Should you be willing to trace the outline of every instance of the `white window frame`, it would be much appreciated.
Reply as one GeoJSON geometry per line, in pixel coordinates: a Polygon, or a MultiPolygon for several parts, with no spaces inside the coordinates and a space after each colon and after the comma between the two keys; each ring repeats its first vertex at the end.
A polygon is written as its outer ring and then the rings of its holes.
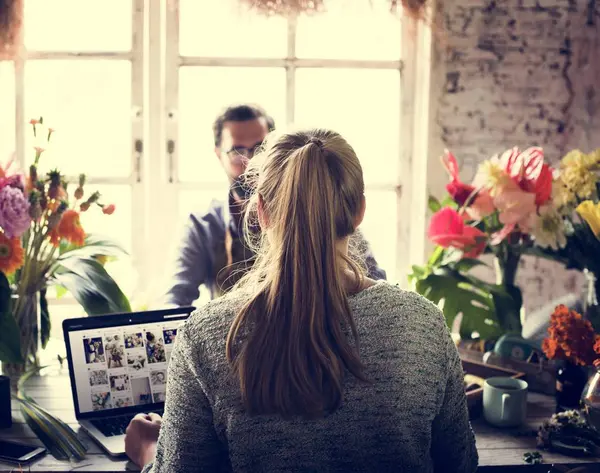
{"type": "MultiPolygon", "coordinates": [[[[153,142],[157,168],[165,171],[162,181],[155,184],[162,190],[161,199],[163,206],[167,195],[171,229],[178,224],[178,196],[180,191],[198,189],[198,183],[180,181],[178,173],[179,157],[177,112],[179,100],[179,69],[188,66],[275,68],[284,68],[286,72],[286,125],[293,124],[295,116],[295,97],[296,71],[301,68],[339,68],[381,70],[397,70],[400,75],[400,129],[398,133],[399,145],[399,171],[392,184],[376,184],[366,183],[366,191],[389,191],[395,193],[397,202],[396,231],[396,260],[393,269],[401,286],[407,286],[406,276],[412,264],[421,264],[425,256],[425,218],[427,203],[427,173],[429,70],[429,53],[431,44],[429,28],[420,22],[404,17],[402,31],[402,58],[398,60],[354,60],[297,58],[296,53],[297,19],[293,17],[287,20],[287,53],[285,58],[274,58],[181,56],[179,52],[179,0],[171,0],[161,13],[166,14],[165,25],[165,94],[162,120],[166,123],[164,136],[161,143],[153,142]],[[166,156],[166,143],[169,139],[177,143],[171,157],[166,156]]],[[[168,247],[170,234],[165,234],[159,247],[168,247]]],[[[151,97],[162,97],[158,88],[150,88],[151,97]]],[[[159,43],[153,43],[156,50],[149,52],[154,57],[159,55],[159,43]]],[[[203,190],[211,190],[211,184],[203,182],[203,190]]],[[[161,0],[150,0],[150,8],[161,0]]],[[[221,183],[215,185],[215,190],[221,190],[221,183]]],[[[149,33],[153,36],[152,25],[149,33]]]]}
{"type": "MultiPolygon", "coordinates": [[[[92,176],[87,177],[87,183],[93,186],[102,184],[127,185],[131,187],[132,235],[143,236],[132,245],[131,261],[135,269],[142,275],[139,269],[146,253],[147,241],[147,234],[145,230],[144,191],[145,177],[143,165],[143,153],[135,152],[135,144],[139,139],[144,145],[144,49],[145,27],[145,0],[122,0],[132,2],[132,39],[130,51],[122,52],[56,51],[43,51],[27,50],[24,44],[24,31],[27,26],[25,21],[19,37],[18,54],[13,60],[15,79],[15,95],[14,99],[16,139],[15,154],[20,169],[25,169],[26,161],[26,134],[28,130],[26,125],[31,117],[25,117],[25,65],[28,60],[42,60],[46,61],[61,60],[79,61],[92,60],[128,60],[131,64],[131,92],[132,128],[130,150],[131,148],[131,171],[128,177],[92,176]]],[[[72,297],[66,297],[59,300],[49,299],[50,304],[68,305],[77,303],[72,297]]],[[[70,182],[77,182],[78,176],[64,176],[70,182]]]]}
{"type": "MultiPolygon", "coordinates": [[[[173,245],[173,236],[177,233],[179,196],[180,191],[197,189],[197,183],[178,181],[179,153],[178,100],[179,68],[187,66],[253,67],[285,68],[286,73],[286,124],[294,123],[296,71],[301,68],[396,69],[400,75],[400,91],[399,170],[394,182],[390,184],[367,184],[367,190],[394,192],[397,201],[395,273],[400,284],[404,287],[411,264],[421,264],[426,256],[425,223],[429,180],[436,170],[428,165],[430,66],[431,34],[427,26],[404,17],[402,28],[402,60],[344,60],[296,58],[296,18],[289,18],[287,26],[288,44],[286,58],[231,58],[179,56],[179,0],[127,0],[132,2],[132,46],[129,52],[86,52],[78,51],[46,52],[26,51],[21,44],[22,54],[15,59],[15,91],[16,153],[19,164],[25,164],[26,143],[25,136],[27,119],[24,108],[25,89],[24,78],[24,63],[31,59],[57,60],[118,59],[132,61],[132,116],[131,171],[129,176],[124,178],[89,176],[89,184],[122,184],[132,186],[132,229],[133,235],[132,262],[138,277],[138,287],[148,291],[163,276],[164,268],[157,255],[173,245]],[[168,139],[176,143],[171,157],[166,151],[168,139]],[[143,143],[143,153],[137,153],[134,146],[138,139],[143,143]]],[[[202,183],[203,190],[221,191],[221,183],[202,183]]],[[[70,297],[50,303],[67,304],[76,303],[70,297]]]]}

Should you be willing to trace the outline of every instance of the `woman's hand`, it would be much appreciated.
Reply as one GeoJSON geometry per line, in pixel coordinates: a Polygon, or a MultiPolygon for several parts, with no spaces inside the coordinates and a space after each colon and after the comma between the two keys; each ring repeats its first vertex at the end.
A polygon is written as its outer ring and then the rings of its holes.
{"type": "Polygon", "coordinates": [[[141,468],[154,460],[156,453],[156,447],[162,420],[158,414],[151,413],[149,414],[139,414],[133,418],[126,430],[125,441],[125,448],[127,456],[136,464],[141,468]]]}

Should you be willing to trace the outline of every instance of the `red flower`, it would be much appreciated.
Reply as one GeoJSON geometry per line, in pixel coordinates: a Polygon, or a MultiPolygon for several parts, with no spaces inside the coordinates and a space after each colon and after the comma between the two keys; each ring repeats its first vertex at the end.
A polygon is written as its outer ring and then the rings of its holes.
{"type": "Polygon", "coordinates": [[[504,153],[501,159],[505,170],[512,178],[515,183],[524,191],[536,194],[535,203],[538,207],[548,201],[551,195],[552,190],[553,174],[552,168],[544,162],[544,156],[542,148],[534,147],[528,149],[522,152],[516,147],[504,153]]]}
{"type": "Polygon", "coordinates": [[[428,230],[428,236],[431,241],[440,246],[445,248],[452,247],[464,251],[464,257],[475,258],[481,254],[485,248],[487,239],[486,234],[477,228],[466,225],[463,219],[456,210],[447,207],[440,210],[433,215],[430,222],[428,230]]]}
{"type": "Polygon", "coordinates": [[[463,206],[475,191],[475,187],[465,183],[460,180],[457,161],[453,154],[450,151],[446,150],[445,154],[442,158],[442,162],[450,177],[451,181],[446,185],[446,189],[452,198],[458,205],[463,206]]]}

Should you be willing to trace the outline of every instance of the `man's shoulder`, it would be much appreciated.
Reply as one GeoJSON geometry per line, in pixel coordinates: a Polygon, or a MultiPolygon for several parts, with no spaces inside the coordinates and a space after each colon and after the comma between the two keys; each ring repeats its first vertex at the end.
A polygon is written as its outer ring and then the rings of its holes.
{"type": "Polygon", "coordinates": [[[191,212],[188,216],[185,225],[188,237],[192,233],[196,235],[218,234],[224,232],[226,225],[225,218],[226,220],[225,201],[213,200],[207,210],[191,212]]]}

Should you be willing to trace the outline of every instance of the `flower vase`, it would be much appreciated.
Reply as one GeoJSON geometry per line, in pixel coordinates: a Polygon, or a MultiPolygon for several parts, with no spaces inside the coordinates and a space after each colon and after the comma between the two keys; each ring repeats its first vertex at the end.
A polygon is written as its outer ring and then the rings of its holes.
{"type": "Polygon", "coordinates": [[[600,431],[600,371],[596,370],[595,374],[589,378],[588,382],[584,388],[581,398],[581,403],[583,411],[590,426],[599,431],[600,431]]]}
{"type": "Polygon", "coordinates": [[[504,288],[509,297],[495,298],[494,302],[496,307],[498,321],[502,329],[506,333],[510,333],[521,336],[522,330],[523,306],[522,294],[520,288],[515,284],[516,280],[516,275],[521,254],[508,250],[501,255],[496,255],[495,259],[496,283],[504,288]]]}
{"type": "Polygon", "coordinates": [[[556,391],[555,395],[556,401],[556,412],[562,412],[573,409],[579,409],[581,397],[585,386],[589,378],[589,374],[586,367],[576,365],[570,362],[566,361],[557,369],[556,382],[556,391]]]}
{"type": "Polygon", "coordinates": [[[20,331],[21,354],[24,361],[23,363],[2,363],[2,372],[11,379],[11,387],[15,388],[21,376],[32,367],[39,365],[38,357],[39,343],[39,327],[38,292],[16,296],[13,296],[13,314],[20,331]]]}

